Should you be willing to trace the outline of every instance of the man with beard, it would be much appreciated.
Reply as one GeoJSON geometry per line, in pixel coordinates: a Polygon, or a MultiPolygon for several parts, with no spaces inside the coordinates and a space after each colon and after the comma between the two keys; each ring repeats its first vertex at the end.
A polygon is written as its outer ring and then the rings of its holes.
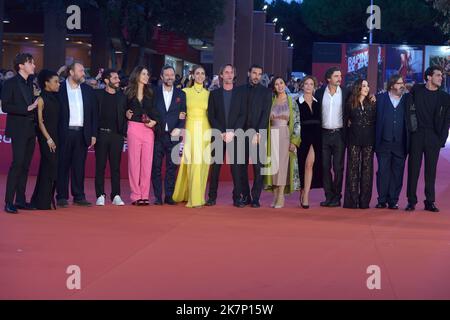
{"type": "Polygon", "coordinates": [[[410,119],[410,109],[412,102],[412,98],[410,94],[405,92],[405,85],[404,80],[401,75],[397,74],[392,76],[388,82],[388,91],[377,96],[376,107],[377,112],[375,149],[377,156],[378,165],[377,178],[378,203],[375,207],[381,209],[387,207],[394,210],[398,209],[398,201],[403,183],[403,179],[406,157],[408,152],[411,128],[410,119]]]}
{"type": "Polygon", "coordinates": [[[104,206],[106,196],[104,190],[105,171],[107,159],[109,160],[111,179],[111,192],[110,196],[113,205],[123,206],[124,203],[120,196],[120,165],[127,125],[125,114],[127,99],[120,89],[120,80],[117,71],[112,69],[108,69],[102,73],[102,79],[106,86],[105,90],[95,90],[98,108],[98,130],[97,141],[95,145],[96,164],[95,183],[96,194],[97,198],[96,205],[100,206],[104,206]]]}
{"type": "Polygon", "coordinates": [[[223,153],[215,149],[213,152],[213,162],[211,166],[211,171],[209,191],[209,198],[206,204],[208,206],[212,206],[216,204],[218,186],[221,166],[226,152],[228,152],[233,183],[233,204],[235,207],[242,208],[246,205],[241,201],[241,176],[239,171],[242,164],[239,163],[239,158],[241,158],[238,153],[243,151],[238,146],[238,140],[236,136],[236,131],[244,128],[246,118],[247,106],[246,93],[243,87],[234,87],[234,81],[236,73],[235,66],[228,64],[220,69],[220,74],[223,84],[219,89],[214,90],[210,93],[208,105],[208,119],[212,128],[221,132],[221,136],[222,144],[217,144],[222,146],[223,153]]]}
{"type": "Polygon", "coordinates": [[[259,150],[261,139],[263,134],[266,134],[269,120],[269,116],[272,103],[272,91],[261,84],[263,69],[260,65],[253,65],[249,68],[248,77],[249,82],[245,87],[247,94],[247,118],[245,126],[245,130],[254,130],[255,134],[251,137],[246,138],[245,147],[245,164],[241,166],[242,200],[245,205],[250,205],[254,208],[259,208],[260,204],[259,200],[263,187],[262,163],[259,154],[259,150]],[[248,175],[248,167],[250,156],[252,156],[253,170],[254,179],[252,189],[250,190],[248,175]]]}
{"type": "Polygon", "coordinates": [[[332,67],[326,71],[325,78],[328,84],[316,91],[315,97],[321,106],[322,116],[322,154],[323,182],[326,200],[319,204],[324,207],[337,207],[341,206],[345,148],[345,135],[347,126],[344,109],[350,92],[341,86],[342,78],[341,70],[337,67],[332,67]],[[334,179],[331,172],[333,169],[334,179]]]}
{"type": "Polygon", "coordinates": [[[75,62],[68,67],[68,76],[65,82],[62,83],[59,92],[59,97],[61,105],[61,109],[59,113],[58,131],[60,144],[59,153],[57,187],[57,206],[63,208],[68,206],[69,192],[69,174],[74,205],[85,206],[89,206],[92,204],[86,200],[84,189],[85,165],[88,149],[93,147],[96,142],[98,119],[98,113],[94,91],[91,87],[84,83],[85,75],[84,67],[81,63],[75,62]]]}
{"type": "Polygon", "coordinates": [[[185,127],[186,105],[186,95],[182,90],[174,86],[175,78],[175,69],[171,66],[167,65],[162,68],[160,76],[163,84],[156,89],[154,102],[156,109],[161,117],[155,139],[152,172],[152,182],[155,198],[154,205],[162,205],[162,164],[165,156],[166,165],[165,163],[164,196],[164,203],[171,205],[176,205],[172,198],[176,179],[176,171],[177,167],[171,158],[173,148],[177,146],[181,131],[185,127]]]}

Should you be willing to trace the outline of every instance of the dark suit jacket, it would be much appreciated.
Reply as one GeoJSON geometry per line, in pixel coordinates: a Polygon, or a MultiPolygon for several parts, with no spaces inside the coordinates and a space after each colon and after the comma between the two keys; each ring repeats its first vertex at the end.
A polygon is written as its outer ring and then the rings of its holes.
{"type": "MultiPolygon", "coordinates": [[[[120,88],[116,93],[118,101],[117,106],[117,111],[116,109],[117,114],[118,124],[117,122],[118,133],[126,137],[127,131],[127,121],[126,116],[127,102],[127,98],[120,88]]],[[[98,113],[97,117],[99,123],[100,121],[100,117],[101,113],[104,94],[105,90],[103,89],[98,89],[94,91],[96,99],[96,103],[98,107],[98,113]]],[[[97,128],[99,125],[97,123],[97,128]]]]}
{"type": "MultiPolygon", "coordinates": [[[[343,120],[342,118],[343,124],[343,128],[344,142],[346,138],[346,137],[348,114],[346,111],[346,104],[349,97],[351,93],[348,89],[344,87],[340,87],[342,92],[342,114],[343,120]]],[[[322,111],[322,105],[323,99],[327,85],[325,85],[318,89],[315,94],[315,97],[319,104],[322,111]]]]}
{"type": "Polygon", "coordinates": [[[173,87],[173,94],[170,106],[168,110],[166,108],[164,99],[163,90],[162,86],[158,86],[154,98],[155,107],[159,115],[159,129],[161,132],[165,132],[165,128],[167,123],[169,133],[176,128],[182,129],[185,125],[185,120],[179,119],[181,112],[186,112],[186,97],[185,93],[181,90],[177,88],[173,87]]]}
{"type": "MultiPolygon", "coordinates": [[[[83,131],[84,141],[87,147],[91,144],[91,138],[97,136],[98,116],[98,109],[97,102],[94,91],[91,87],[83,83],[79,86],[81,86],[83,105],[83,131]]],[[[58,129],[60,144],[64,146],[69,129],[70,113],[67,89],[67,83],[65,80],[60,87],[58,97],[60,101],[61,109],[59,113],[59,118],[58,129]]]]}
{"type": "MultiPolygon", "coordinates": [[[[375,150],[378,150],[382,140],[382,135],[385,122],[386,108],[393,106],[391,100],[390,102],[389,92],[384,92],[376,96],[376,108],[377,112],[376,129],[376,135],[375,150]]],[[[411,130],[410,115],[410,109],[413,102],[411,94],[407,93],[403,95],[400,103],[403,103],[405,108],[404,119],[404,131],[406,139],[405,152],[408,153],[410,144],[410,134],[411,130]]]]}
{"type": "Polygon", "coordinates": [[[212,91],[209,96],[208,106],[207,115],[208,113],[208,118],[211,128],[217,129],[224,133],[225,133],[227,129],[231,129],[235,130],[244,128],[247,114],[247,97],[245,88],[241,87],[234,87],[232,93],[230,108],[228,118],[228,123],[226,123],[225,110],[223,94],[224,89],[220,88],[212,91]]]}
{"type": "MultiPolygon", "coordinates": [[[[35,116],[36,109],[32,111],[27,110],[28,106],[34,102],[30,99],[29,101],[30,95],[25,92],[24,91],[20,83],[20,75],[16,75],[16,76],[5,81],[3,85],[1,101],[2,99],[2,108],[3,112],[7,113],[6,126],[5,135],[9,137],[14,138],[19,136],[30,137],[36,134],[36,124],[34,114],[35,116]]],[[[31,97],[33,97],[32,93],[31,97]]]]}
{"type": "MultiPolygon", "coordinates": [[[[444,147],[449,134],[450,110],[450,95],[446,92],[439,90],[439,106],[436,110],[434,117],[434,130],[436,134],[439,139],[438,143],[439,143],[441,147],[444,147]]],[[[424,84],[417,84],[412,87],[411,93],[415,104],[423,99],[423,96],[426,89],[424,84]]],[[[418,125],[420,126],[420,122],[418,125]]]]}
{"type": "MultiPolygon", "coordinates": [[[[268,125],[269,121],[270,112],[272,105],[272,91],[264,86],[259,84],[250,90],[255,90],[253,96],[252,105],[248,105],[247,112],[247,117],[245,127],[245,129],[255,129],[257,133],[261,130],[267,130],[268,125]]],[[[248,102],[248,97],[250,89],[248,84],[239,87],[247,94],[246,98],[248,102]]]]}

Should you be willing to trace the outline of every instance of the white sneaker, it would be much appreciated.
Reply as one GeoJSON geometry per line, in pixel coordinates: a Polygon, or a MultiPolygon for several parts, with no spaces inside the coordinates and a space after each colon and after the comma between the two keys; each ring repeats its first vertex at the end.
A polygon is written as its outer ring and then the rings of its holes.
{"type": "Polygon", "coordinates": [[[101,196],[97,198],[96,203],[97,206],[104,206],[105,204],[105,197],[106,196],[102,195],[101,196]]]}
{"type": "Polygon", "coordinates": [[[122,200],[120,196],[118,195],[116,195],[113,199],[112,204],[118,206],[124,206],[125,204],[122,200]]]}

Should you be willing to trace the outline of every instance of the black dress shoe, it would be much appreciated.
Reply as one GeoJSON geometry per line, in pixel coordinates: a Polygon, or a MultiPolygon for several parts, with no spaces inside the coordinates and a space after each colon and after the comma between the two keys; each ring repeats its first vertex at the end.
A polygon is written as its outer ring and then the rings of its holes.
{"type": "Polygon", "coordinates": [[[425,210],[427,211],[434,212],[436,213],[440,211],[435,205],[433,202],[424,201],[425,206],[425,210]]]}
{"type": "Polygon", "coordinates": [[[415,210],[415,205],[416,204],[408,203],[407,207],[405,208],[405,212],[406,211],[410,212],[415,210]]]}
{"type": "Polygon", "coordinates": [[[389,204],[388,209],[394,210],[398,210],[399,208],[398,204],[389,204]]]}
{"type": "Polygon", "coordinates": [[[334,202],[330,202],[328,205],[328,207],[339,207],[341,206],[341,202],[339,201],[332,201],[334,202]]]}
{"type": "Polygon", "coordinates": [[[138,199],[140,200],[133,201],[131,204],[134,206],[140,206],[141,204],[142,199],[138,199]]]}
{"type": "Polygon", "coordinates": [[[150,204],[149,199],[143,199],[140,201],[140,205],[145,206],[149,206],[150,204]]]}
{"type": "Polygon", "coordinates": [[[171,198],[165,198],[165,204],[172,205],[176,205],[176,202],[171,198]]]}
{"type": "Polygon", "coordinates": [[[239,201],[234,201],[233,204],[233,206],[240,208],[244,208],[246,205],[241,201],[243,200],[237,200],[239,201]]]}
{"type": "Polygon", "coordinates": [[[242,198],[242,203],[245,205],[252,205],[253,203],[252,198],[250,196],[246,196],[242,198]]]}
{"type": "Polygon", "coordinates": [[[380,202],[374,207],[378,209],[383,209],[387,207],[386,203],[380,203],[380,202]]]}
{"type": "Polygon", "coordinates": [[[260,208],[261,205],[260,204],[259,200],[253,200],[251,204],[251,207],[254,208],[260,208]]]}
{"type": "Polygon", "coordinates": [[[4,209],[6,213],[13,214],[17,214],[18,212],[17,208],[11,203],[6,203],[4,209]]]}
{"type": "Polygon", "coordinates": [[[92,206],[92,203],[89,202],[85,199],[81,199],[83,200],[77,200],[73,202],[75,206],[76,205],[79,206],[88,207],[92,206]]]}
{"type": "Polygon", "coordinates": [[[329,204],[333,201],[329,199],[327,199],[319,204],[321,205],[319,206],[325,207],[329,207],[329,204]]]}
{"type": "Polygon", "coordinates": [[[24,210],[37,210],[36,206],[35,208],[31,203],[26,203],[24,204],[20,203],[16,203],[13,205],[17,208],[15,209],[24,210]]]}
{"type": "Polygon", "coordinates": [[[158,198],[154,201],[154,205],[163,205],[163,203],[161,199],[158,198]]]}
{"type": "Polygon", "coordinates": [[[216,205],[216,200],[209,198],[206,203],[206,206],[212,206],[216,205]]]}
{"type": "Polygon", "coordinates": [[[68,207],[69,204],[67,200],[65,199],[58,199],[56,205],[57,203],[57,207],[61,208],[65,208],[68,207]]]}

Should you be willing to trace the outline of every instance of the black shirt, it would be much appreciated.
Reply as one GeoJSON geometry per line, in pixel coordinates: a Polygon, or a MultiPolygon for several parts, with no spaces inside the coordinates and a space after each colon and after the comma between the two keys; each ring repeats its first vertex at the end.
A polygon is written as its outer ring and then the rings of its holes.
{"type": "Polygon", "coordinates": [[[229,112],[230,112],[232,95],[232,90],[225,90],[224,88],[223,93],[224,105],[225,111],[224,109],[225,114],[225,118],[227,126],[228,126],[229,112]]]}
{"type": "Polygon", "coordinates": [[[346,110],[347,116],[350,121],[350,125],[348,129],[348,142],[350,145],[361,146],[375,146],[375,132],[376,110],[375,106],[368,104],[364,105],[364,109],[360,104],[358,107],[353,107],[347,102],[346,110]]]}
{"type": "Polygon", "coordinates": [[[440,94],[439,90],[432,91],[424,87],[423,94],[420,98],[416,100],[416,112],[418,123],[419,128],[423,128],[432,129],[434,128],[434,117],[436,110],[439,106],[439,94],[440,94]]]}
{"type": "Polygon", "coordinates": [[[146,96],[144,96],[143,100],[139,101],[136,97],[130,100],[128,100],[128,107],[132,112],[133,110],[133,115],[130,121],[142,123],[142,115],[145,114],[153,120],[157,121],[157,120],[155,116],[155,111],[153,107],[153,99],[146,96]]]}
{"type": "Polygon", "coordinates": [[[117,122],[118,112],[117,113],[118,105],[118,94],[111,94],[104,90],[103,95],[101,102],[101,109],[99,123],[99,128],[109,129],[116,133],[118,132],[117,126],[118,120],[117,122]]]}
{"type": "MultiPolygon", "coordinates": [[[[32,78],[33,77],[29,76],[26,81],[20,74],[21,73],[17,73],[19,81],[19,86],[21,87],[21,91],[25,94],[26,101],[29,107],[33,102],[34,94],[34,92],[32,78]]],[[[37,108],[33,110],[28,112],[28,117],[34,119],[32,120],[36,120],[36,113],[37,108]]]]}
{"type": "Polygon", "coordinates": [[[248,84],[247,87],[248,92],[247,111],[247,127],[251,127],[251,115],[253,103],[254,96],[256,89],[255,91],[255,86],[251,84],[248,84]]]}

